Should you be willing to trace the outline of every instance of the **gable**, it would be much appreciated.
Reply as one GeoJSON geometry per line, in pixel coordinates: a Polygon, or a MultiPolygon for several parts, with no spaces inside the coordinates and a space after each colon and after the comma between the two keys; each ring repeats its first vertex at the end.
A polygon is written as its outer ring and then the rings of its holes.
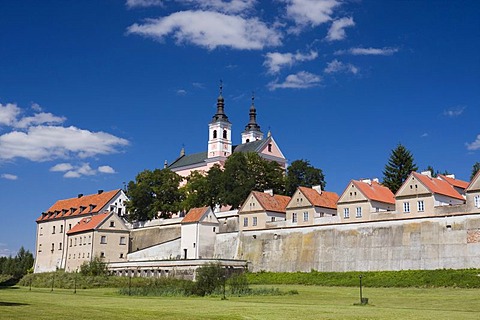
{"type": "Polygon", "coordinates": [[[467,192],[478,191],[480,190],[480,171],[478,171],[471,181],[466,190],[467,192]]]}
{"type": "Polygon", "coordinates": [[[359,202],[364,201],[368,201],[367,197],[363,194],[359,188],[355,185],[354,180],[351,180],[349,184],[344,191],[338,201],[339,205],[340,203],[359,202]]]}
{"type": "Polygon", "coordinates": [[[261,210],[265,210],[260,201],[256,197],[254,192],[251,192],[247,199],[243,204],[239,211],[239,213],[259,211],[261,210]]]}
{"type": "Polygon", "coordinates": [[[273,137],[268,137],[265,142],[258,151],[258,153],[266,156],[267,157],[274,157],[278,158],[285,159],[285,157],[278,146],[273,137]]]}
{"type": "Polygon", "coordinates": [[[396,197],[404,197],[412,196],[420,194],[432,194],[432,192],[421,182],[423,181],[418,180],[413,173],[407,178],[396,194],[396,197]]]}
{"type": "Polygon", "coordinates": [[[116,215],[116,214],[112,213],[100,222],[96,229],[104,231],[127,231],[128,229],[121,218],[116,215]]]}
{"type": "Polygon", "coordinates": [[[287,209],[292,208],[296,208],[300,207],[311,206],[313,205],[308,199],[300,190],[298,187],[297,189],[294,194],[293,194],[291,199],[287,206],[287,209]]]}

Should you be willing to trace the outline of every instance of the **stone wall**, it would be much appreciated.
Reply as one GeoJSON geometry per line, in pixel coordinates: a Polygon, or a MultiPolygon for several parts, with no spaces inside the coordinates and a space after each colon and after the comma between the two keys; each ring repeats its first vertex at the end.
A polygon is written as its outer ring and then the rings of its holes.
{"type": "Polygon", "coordinates": [[[299,228],[283,228],[240,232],[236,241],[236,233],[219,234],[215,246],[215,258],[248,260],[251,271],[263,270],[280,272],[309,271],[313,269],[320,271],[355,271],[392,270],[410,269],[473,268],[480,268],[480,215],[464,215],[457,216],[403,220],[368,222],[364,223],[329,225],[299,228]]]}
{"type": "Polygon", "coordinates": [[[134,229],[130,231],[130,237],[131,241],[130,246],[130,252],[133,252],[156,245],[181,237],[181,231],[180,224],[175,224],[177,225],[152,227],[146,228],[134,229]]]}

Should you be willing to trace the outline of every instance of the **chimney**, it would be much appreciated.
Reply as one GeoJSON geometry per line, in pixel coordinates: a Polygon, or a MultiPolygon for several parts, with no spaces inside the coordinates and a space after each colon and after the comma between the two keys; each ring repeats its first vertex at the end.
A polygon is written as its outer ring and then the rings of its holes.
{"type": "Polygon", "coordinates": [[[322,194],[322,190],[321,185],[314,185],[316,186],[312,186],[312,189],[316,191],[320,194],[322,194]]]}
{"type": "Polygon", "coordinates": [[[98,191],[98,195],[102,194],[104,191],[105,190],[99,189],[98,191]]]}
{"type": "Polygon", "coordinates": [[[263,193],[270,194],[268,195],[273,196],[273,189],[268,189],[263,191],[265,192],[263,193]]]}
{"type": "Polygon", "coordinates": [[[455,175],[453,174],[449,174],[445,175],[447,178],[455,179],[455,175]]]}
{"type": "Polygon", "coordinates": [[[425,170],[427,171],[422,171],[421,174],[426,176],[430,178],[432,178],[431,171],[429,170],[425,170]]]}
{"type": "Polygon", "coordinates": [[[79,195],[78,193],[78,198],[84,197],[82,196],[84,195],[80,193],[79,195]]]}
{"type": "Polygon", "coordinates": [[[373,178],[373,180],[372,178],[373,182],[379,183],[379,179],[377,178],[373,178]]]}
{"type": "Polygon", "coordinates": [[[164,162],[164,168],[167,168],[168,166],[168,162],[166,159],[164,162]]]}
{"type": "Polygon", "coordinates": [[[372,184],[372,180],[370,179],[361,179],[361,181],[370,185],[372,184]]]}

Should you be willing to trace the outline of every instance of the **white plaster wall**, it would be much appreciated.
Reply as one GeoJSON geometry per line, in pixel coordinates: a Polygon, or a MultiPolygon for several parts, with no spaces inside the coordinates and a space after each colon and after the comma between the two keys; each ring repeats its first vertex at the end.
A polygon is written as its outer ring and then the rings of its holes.
{"type": "Polygon", "coordinates": [[[176,239],[171,241],[147,248],[128,254],[127,257],[128,261],[137,261],[164,260],[175,259],[179,258],[181,252],[180,245],[181,239],[176,239]]]}

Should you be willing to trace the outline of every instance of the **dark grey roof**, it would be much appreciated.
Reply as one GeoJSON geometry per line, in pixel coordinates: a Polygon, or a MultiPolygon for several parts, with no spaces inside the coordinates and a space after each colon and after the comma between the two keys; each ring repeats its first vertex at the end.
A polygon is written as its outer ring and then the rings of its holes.
{"type": "Polygon", "coordinates": [[[269,140],[267,139],[263,140],[258,140],[239,145],[233,147],[233,152],[256,152],[269,140]]]}
{"type": "Polygon", "coordinates": [[[176,159],[173,163],[168,166],[168,168],[173,169],[181,167],[189,166],[191,165],[203,163],[207,158],[208,153],[206,152],[199,152],[201,153],[197,153],[188,155],[184,155],[176,159]]]}

